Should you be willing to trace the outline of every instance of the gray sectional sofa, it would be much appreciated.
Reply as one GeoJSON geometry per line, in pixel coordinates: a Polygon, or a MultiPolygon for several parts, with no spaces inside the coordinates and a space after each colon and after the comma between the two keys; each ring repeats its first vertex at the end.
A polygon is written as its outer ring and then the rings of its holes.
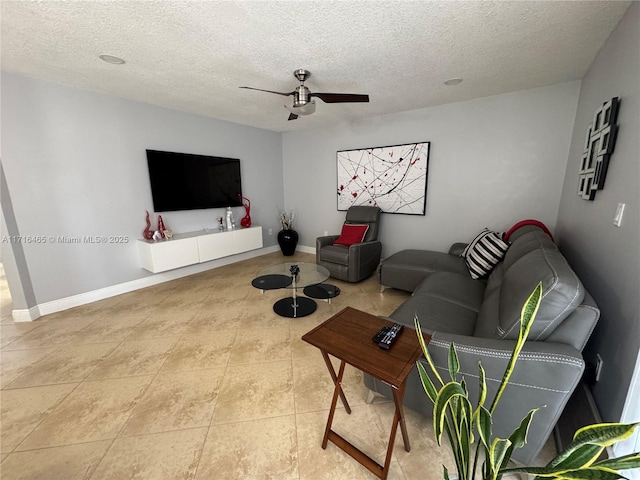
{"type": "MultiPolygon", "coordinates": [[[[539,311],[509,384],[495,413],[493,429],[495,435],[507,438],[530,409],[542,407],[534,417],[525,447],[514,452],[513,459],[523,464],[530,464],[545,443],[582,375],[585,364],[581,353],[599,317],[597,306],[550,237],[540,228],[528,225],[517,229],[509,238],[511,244],[502,261],[495,266],[487,279],[472,280],[461,252],[466,244],[454,244],[448,253],[413,250],[402,251],[383,260],[378,269],[380,285],[413,292],[411,296],[389,316],[392,321],[413,327],[416,314],[424,331],[433,335],[428,349],[438,369],[447,376],[447,355],[450,343],[455,343],[460,359],[461,369],[473,398],[477,398],[478,361],[485,367],[489,391],[487,405],[493,399],[518,334],[518,325],[522,306],[539,281],[543,284],[543,295],[539,311]]],[[[404,404],[425,415],[432,416],[432,405],[424,393],[416,369],[410,376],[404,404]]],[[[391,394],[387,385],[365,374],[365,383],[370,390],[390,398],[391,394]]]]}

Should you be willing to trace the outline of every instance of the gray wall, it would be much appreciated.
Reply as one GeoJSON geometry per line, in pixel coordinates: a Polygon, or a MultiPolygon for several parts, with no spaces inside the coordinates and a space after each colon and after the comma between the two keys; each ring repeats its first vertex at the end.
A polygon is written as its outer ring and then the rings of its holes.
{"type": "MultiPolygon", "coordinates": [[[[2,162],[17,227],[15,234],[37,236],[125,235],[132,239],[126,244],[26,244],[22,246],[35,297],[38,304],[138,279],[150,274],[139,267],[135,238],[141,238],[146,210],[153,211],[146,161],[145,148],[240,158],[244,193],[252,201],[252,223],[278,231],[277,209],[284,204],[281,135],[276,133],[38,80],[2,71],[2,162]]],[[[187,212],[174,212],[163,214],[166,226],[177,232],[196,230],[215,225],[217,216],[222,215],[222,208],[187,212]]],[[[265,235],[265,246],[276,244],[275,236],[265,235]]],[[[243,207],[233,209],[239,219],[243,214],[243,207]]]]}
{"type": "MultiPolygon", "coordinates": [[[[13,310],[25,310],[36,304],[29,272],[27,268],[23,245],[19,243],[5,242],[4,238],[0,245],[0,253],[11,296],[13,310]]],[[[2,163],[0,162],[0,223],[3,237],[13,237],[18,235],[17,224],[7,186],[2,163]]]]}
{"type": "Polygon", "coordinates": [[[283,146],[286,204],[298,210],[301,245],[315,246],[315,238],[327,231],[338,234],[345,214],[337,211],[336,188],[336,151],[340,150],[431,141],[428,179],[426,216],[383,215],[381,229],[384,257],[407,247],[445,250],[455,241],[469,241],[484,227],[504,231],[521,219],[537,218],[553,229],[555,225],[580,86],[579,81],[563,84],[385,116],[353,124],[338,125],[328,129],[290,132],[283,134],[283,146]]]}
{"type": "Polygon", "coordinates": [[[601,308],[602,316],[585,352],[588,360],[595,363],[595,354],[599,353],[604,361],[601,379],[592,390],[602,417],[609,421],[619,421],[640,347],[640,320],[638,294],[640,290],[640,53],[640,3],[634,2],[597,56],[583,80],[560,205],[556,232],[559,245],[601,308]],[[597,107],[615,95],[622,101],[617,123],[620,128],[614,153],[611,159],[604,190],[598,191],[594,201],[586,201],[576,196],[579,164],[587,128],[597,107]],[[621,228],[612,225],[617,203],[626,203],[625,214],[621,228]]]}

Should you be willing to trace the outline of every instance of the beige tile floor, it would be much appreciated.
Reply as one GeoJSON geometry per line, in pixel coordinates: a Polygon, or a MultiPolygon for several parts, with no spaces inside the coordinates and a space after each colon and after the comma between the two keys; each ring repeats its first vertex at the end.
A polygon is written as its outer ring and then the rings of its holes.
{"type": "MultiPolygon", "coordinates": [[[[286,294],[283,290],[261,293],[249,284],[262,268],[283,261],[314,262],[314,255],[299,253],[286,259],[277,252],[47,316],[26,324],[13,324],[5,275],[0,279],[1,309],[0,336],[1,406],[0,475],[2,479],[160,479],[308,479],[355,480],[375,477],[331,443],[325,451],[320,446],[333,387],[319,351],[299,339],[303,334],[344,307],[351,306],[379,315],[390,314],[408,294],[388,289],[381,296],[375,276],[355,285],[332,280],[343,292],[330,304],[321,301],[315,314],[301,319],[281,318],[272,311],[272,304],[286,294]]],[[[348,416],[342,407],[336,414],[334,429],[382,462],[393,414],[393,404],[381,398],[368,406],[361,373],[349,368],[345,377],[345,391],[354,412],[348,416]]],[[[442,479],[442,463],[451,464],[449,453],[435,444],[430,421],[407,409],[407,422],[413,450],[408,454],[397,438],[389,479],[442,479]]]]}

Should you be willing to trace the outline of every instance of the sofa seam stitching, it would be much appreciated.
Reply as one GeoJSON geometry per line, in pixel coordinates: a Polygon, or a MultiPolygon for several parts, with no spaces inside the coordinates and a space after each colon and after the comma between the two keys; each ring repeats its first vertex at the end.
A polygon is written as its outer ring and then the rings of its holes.
{"type": "MultiPolygon", "coordinates": [[[[525,361],[530,360],[542,361],[550,363],[560,363],[575,366],[581,366],[582,362],[571,357],[559,354],[534,354],[526,352],[521,352],[518,358],[525,361]]],[[[511,352],[505,351],[499,351],[487,349],[480,347],[472,347],[456,345],[456,349],[459,351],[477,354],[483,356],[491,358],[508,358],[511,356],[511,352]]],[[[434,340],[433,337],[429,344],[439,348],[444,348],[448,349],[450,344],[456,342],[449,342],[434,340]]]]}
{"type": "MultiPolygon", "coordinates": [[[[563,394],[569,393],[570,390],[564,390],[548,388],[543,387],[529,384],[509,381],[507,385],[511,385],[523,387],[563,394]]],[[[474,378],[479,378],[479,376],[471,373],[463,373],[463,376],[466,376],[474,378]]],[[[503,379],[497,379],[489,377],[486,377],[486,380],[497,382],[499,382],[503,379]]],[[[448,369],[444,367],[437,367],[436,368],[444,371],[448,371],[448,369]]]]}

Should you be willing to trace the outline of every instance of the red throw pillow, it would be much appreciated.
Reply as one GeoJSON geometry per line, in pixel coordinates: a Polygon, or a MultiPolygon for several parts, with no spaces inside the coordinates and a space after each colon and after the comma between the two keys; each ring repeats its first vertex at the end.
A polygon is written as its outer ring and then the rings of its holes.
{"type": "Polygon", "coordinates": [[[537,220],[533,219],[527,219],[517,223],[508,230],[503,236],[503,241],[508,241],[510,236],[514,232],[519,228],[526,225],[532,225],[540,227],[553,241],[553,236],[546,226],[541,222],[537,220]]]}
{"type": "Polygon", "coordinates": [[[342,232],[338,239],[335,240],[334,245],[341,245],[350,246],[357,243],[361,243],[363,240],[370,225],[350,224],[344,224],[342,228],[342,232]]]}

